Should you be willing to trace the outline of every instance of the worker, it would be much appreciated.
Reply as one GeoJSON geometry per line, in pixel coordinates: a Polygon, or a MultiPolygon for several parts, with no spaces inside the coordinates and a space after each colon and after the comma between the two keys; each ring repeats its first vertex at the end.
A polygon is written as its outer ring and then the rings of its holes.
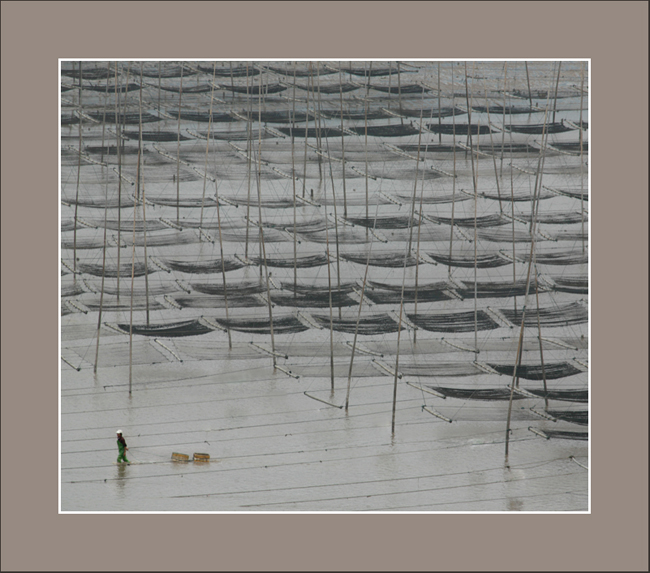
{"type": "Polygon", "coordinates": [[[117,460],[118,463],[124,462],[128,464],[131,462],[126,458],[126,453],[125,453],[128,449],[127,444],[121,430],[117,430],[117,442],[119,453],[117,460]]]}

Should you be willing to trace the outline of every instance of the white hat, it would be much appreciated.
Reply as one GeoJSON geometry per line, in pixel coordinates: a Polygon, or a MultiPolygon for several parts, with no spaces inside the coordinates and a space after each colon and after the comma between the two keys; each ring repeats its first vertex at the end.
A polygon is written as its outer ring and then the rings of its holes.
{"type": "Polygon", "coordinates": [[[119,429],[115,432],[118,434],[122,434],[122,430],[119,430],[119,429]]]}

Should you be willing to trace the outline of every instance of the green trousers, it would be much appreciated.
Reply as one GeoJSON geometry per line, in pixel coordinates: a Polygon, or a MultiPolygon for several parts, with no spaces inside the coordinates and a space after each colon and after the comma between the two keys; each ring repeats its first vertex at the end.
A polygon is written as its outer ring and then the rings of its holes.
{"type": "Polygon", "coordinates": [[[130,463],[126,456],[125,452],[120,452],[120,453],[117,458],[117,462],[119,463],[123,462],[130,463]]]}

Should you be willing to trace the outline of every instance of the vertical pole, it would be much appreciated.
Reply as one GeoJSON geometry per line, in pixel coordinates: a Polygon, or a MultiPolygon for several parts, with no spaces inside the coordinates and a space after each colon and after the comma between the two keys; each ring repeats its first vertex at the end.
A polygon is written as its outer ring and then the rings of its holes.
{"type": "Polygon", "coordinates": [[[116,60],[115,65],[115,119],[117,150],[118,172],[118,237],[117,241],[118,245],[117,254],[117,272],[116,285],[117,289],[116,294],[118,303],[120,299],[120,267],[121,245],[121,198],[122,176],[122,150],[121,119],[122,116],[120,102],[120,93],[118,90],[118,65],[116,60]]]}
{"type": "Polygon", "coordinates": [[[252,157],[252,106],[251,87],[249,84],[249,66],[246,62],[246,88],[248,108],[247,113],[248,122],[247,125],[247,151],[248,183],[246,222],[245,255],[246,260],[248,257],[249,232],[250,224],[251,187],[252,157]]]}
{"type": "Polygon", "coordinates": [[[339,68],[340,98],[340,108],[341,130],[342,158],[342,180],[343,188],[344,210],[344,218],[347,218],[347,211],[346,188],[345,158],[345,147],[344,136],[345,136],[343,128],[344,127],[343,120],[343,101],[342,78],[340,69],[339,68]]]}
{"type": "Polygon", "coordinates": [[[580,118],[579,123],[580,131],[579,135],[580,151],[580,171],[581,193],[580,195],[581,199],[581,223],[582,249],[583,253],[585,252],[584,207],[584,178],[583,167],[584,163],[583,146],[583,108],[584,86],[584,70],[586,63],[581,66],[580,72],[581,80],[580,118]]]}
{"type": "Polygon", "coordinates": [[[293,241],[294,263],[294,299],[297,298],[297,247],[296,224],[297,215],[296,194],[295,154],[295,132],[296,126],[295,117],[296,95],[296,63],[294,60],[293,65],[294,70],[293,79],[293,93],[291,131],[291,146],[292,168],[293,211],[293,241]]]}
{"type": "Polygon", "coordinates": [[[558,64],[558,68],[557,79],[555,89],[554,103],[553,116],[552,123],[554,124],[555,123],[557,104],[557,98],[559,85],[561,66],[561,62],[560,60],[558,64]]]}
{"type": "Polygon", "coordinates": [[[181,69],[179,93],[178,116],[177,146],[177,172],[176,176],[177,196],[177,224],[180,224],[180,136],[181,114],[183,83],[183,74],[184,66],[181,61],[181,69]]]}
{"type": "Polygon", "coordinates": [[[82,93],[83,89],[82,80],[82,62],[79,61],[79,119],[78,142],[78,163],[76,187],[75,212],[74,219],[73,252],[73,281],[75,284],[77,275],[76,271],[77,253],[76,246],[78,218],[78,207],[79,195],[80,177],[82,148],[82,123],[83,119],[82,112],[82,93]]]}
{"type": "Polygon", "coordinates": [[[258,132],[259,136],[258,143],[258,159],[257,182],[258,198],[259,228],[260,242],[263,258],[263,264],[265,273],[267,290],[267,296],[270,324],[270,331],[273,357],[272,360],[274,371],[276,367],[276,361],[274,341],[274,336],[272,310],[272,306],[270,294],[270,286],[268,268],[267,264],[262,222],[261,199],[261,183],[260,179],[261,173],[261,144],[262,124],[261,120],[262,102],[262,80],[263,74],[260,70],[258,110],[258,132]]]}

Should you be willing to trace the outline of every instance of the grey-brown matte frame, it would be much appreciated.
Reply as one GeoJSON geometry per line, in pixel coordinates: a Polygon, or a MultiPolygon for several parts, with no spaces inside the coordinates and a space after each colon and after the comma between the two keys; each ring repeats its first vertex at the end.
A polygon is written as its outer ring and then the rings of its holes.
{"type": "Polygon", "coordinates": [[[480,571],[535,570],[644,571],[648,569],[647,424],[647,297],[636,295],[633,308],[619,289],[647,282],[648,210],[647,149],[648,4],[642,2],[402,2],[2,2],[2,570],[223,570],[290,571],[341,570],[404,571],[409,570],[480,571]],[[261,58],[395,58],[591,58],[592,93],[591,142],[592,192],[590,204],[592,227],[592,515],[58,515],[58,234],[58,58],[261,58]],[[623,106],[616,100],[623,86],[627,90],[623,106]],[[631,109],[638,115],[638,123],[627,123],[631,109]]]}

